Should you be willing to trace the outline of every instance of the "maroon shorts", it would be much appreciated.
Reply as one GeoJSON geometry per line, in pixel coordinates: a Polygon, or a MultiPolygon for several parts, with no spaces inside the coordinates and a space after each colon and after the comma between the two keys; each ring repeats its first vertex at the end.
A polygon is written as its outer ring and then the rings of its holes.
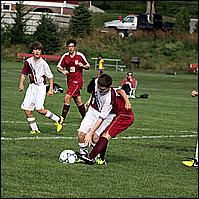
{"type": "Polygon", "coordinates": [[[113,138],[133,124],[134,120],[134,115],[131,111],[131,114],[127,113],[129,114],[121,113],[115,116],[113,120],[110,124],[106,129],[104,132],[108,131],[109,135],[113,138]]]}
{"type": "Polygon", "coordinates": [[[66,94],[71,95],[69,96],[75,97],[80,96],[80,89],[81,89],[83,85],[84,84],[75,81],[71,82],[68,86],[68,90],[67,88],[66,94]]]}

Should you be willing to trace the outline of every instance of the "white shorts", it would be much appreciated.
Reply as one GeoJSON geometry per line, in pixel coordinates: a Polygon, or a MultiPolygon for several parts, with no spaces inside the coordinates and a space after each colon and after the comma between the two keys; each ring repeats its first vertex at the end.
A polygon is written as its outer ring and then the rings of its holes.
{"type": "MultiPolygon", "coordinates": [[[[95,125],[96,122],[99,118],[100,112],[99,112],[90,106],[83,120],[82,121],[78,130],[80,132],[86,133],[90,132],[91,128],[95,125]]],[[[96,131],[96,133],[99,137],[102,132],[103,134],[103,132],[106,128],[111,122],[115,116],[115,114],[109,114],[107,118],[103,121],[99,128],[96,131]]]]}
{"type": "Polygon", "coordinates": [[[21,107],[24,111],[25,110],[33,111],[35,109],[37,110],[44,109],[44,103],[46,95],[46,85],[43,85],[39,86],[34,84],[30,84],[28,87],[23,103],[22,102],[21,107]]]}

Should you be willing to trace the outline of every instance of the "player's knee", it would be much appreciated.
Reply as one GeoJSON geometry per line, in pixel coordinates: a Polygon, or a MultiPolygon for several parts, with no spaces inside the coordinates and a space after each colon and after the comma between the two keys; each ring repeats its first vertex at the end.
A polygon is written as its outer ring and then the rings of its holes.
{"type": "Polygon", "coordinates": [[[108,131],[104,133],[103,132],[102,137],[104,137],[108,140],[112,139],[111,138],[111,136],[110,136],[108,131]]]}
{"type": "Polygon", "coordinates": [[[44,110],[45,109],[36,109],[37,112],[43,115],[45,115],[44,110]]]}
{"type": "Polygon", "coordinates": [[[79,132],[78,130],[78,142],[83,143],[84,141],[85,136],[86,134],[82,132],[79,132]]]}
{"type": "Polygon", "coordinates": [[[66,96],[64,98],[64,103],[66,104],[70,104],[71,96],[66,94],[66,96]]]}

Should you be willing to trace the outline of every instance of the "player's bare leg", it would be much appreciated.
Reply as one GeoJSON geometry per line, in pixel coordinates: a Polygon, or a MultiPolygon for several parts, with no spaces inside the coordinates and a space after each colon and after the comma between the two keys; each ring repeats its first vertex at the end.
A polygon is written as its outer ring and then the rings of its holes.
{"type": "Polygon", "coordinates": [[[32,111],[26,110],[24,110],[24,111],[26,115],[26,117],[31,129],[30,134],[40,134],[41,133],[38,128],[35,117],[33,115],[32,111]]]}

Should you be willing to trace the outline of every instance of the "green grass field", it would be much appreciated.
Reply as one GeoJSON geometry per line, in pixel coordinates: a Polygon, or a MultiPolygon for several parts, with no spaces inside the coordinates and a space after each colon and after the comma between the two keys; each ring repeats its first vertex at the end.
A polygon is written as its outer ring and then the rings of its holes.
{"type": "MultiPolygon", "coordinates": [[[[190,94],[193,89],[197,90],[197,83],[198,77],[194,74],[177,73],[177,75],[168,75],[161,73],[138,71],[134,72],[135,76],[139,81],[137,91],[137,95],[148,93],[149,99],[139,99],[131,100],[135,117],[135,121],[133,125],[122,133],[116,138],[109,142],[106,158],[109,164],[105,165],[88,165],[79,163],[73,164],[63,164],[58,161],[58,157],[62,150],[67,149],[78,150],[77,133],[77,129],[80,123],[80,115],[74,103],[72,102],[70,111],[66,120],[62,131],[57,135],[55,126],[53,122],[45,117],[35,113],[42,134],[35,136],[29,135],[29,127],[26,121],[25,115],[20,106],[25,96],[18,91],[20,74],[22,66],[22,62],[8,62],[2,61],[1,66],[1,197],[4,198],[198,198],[198,169],[194,168],[189,168],[182,165],[181,161],[188,157],[195,158],[195,151],[196,141],[198,137],[197,131],[198,111],[198,97],[192,98],[190,94]]],[[[50,97],[46,97],[45,107],[59,115],[62,109],[64,94],[55,94],[50,97]]],[[[86,92],[86,87],[91,78],[97,75],[97,71],[92,69],[84,72],[84,86],[82,92],[83,101],[85,102],[89,96],[86,92]]],[[[121,72],[117,72],[113,70],[105,71],[113,77],[113,86],[119,86],[123,77],[125,77],[127,71],[121,72]]],[[[56,65],[50,64],[55,77],[55,82],[66,88],[64,77],[56,71],[56,65]]],[[[25,84],[28,85],[28,78],[25,84]]]]}

